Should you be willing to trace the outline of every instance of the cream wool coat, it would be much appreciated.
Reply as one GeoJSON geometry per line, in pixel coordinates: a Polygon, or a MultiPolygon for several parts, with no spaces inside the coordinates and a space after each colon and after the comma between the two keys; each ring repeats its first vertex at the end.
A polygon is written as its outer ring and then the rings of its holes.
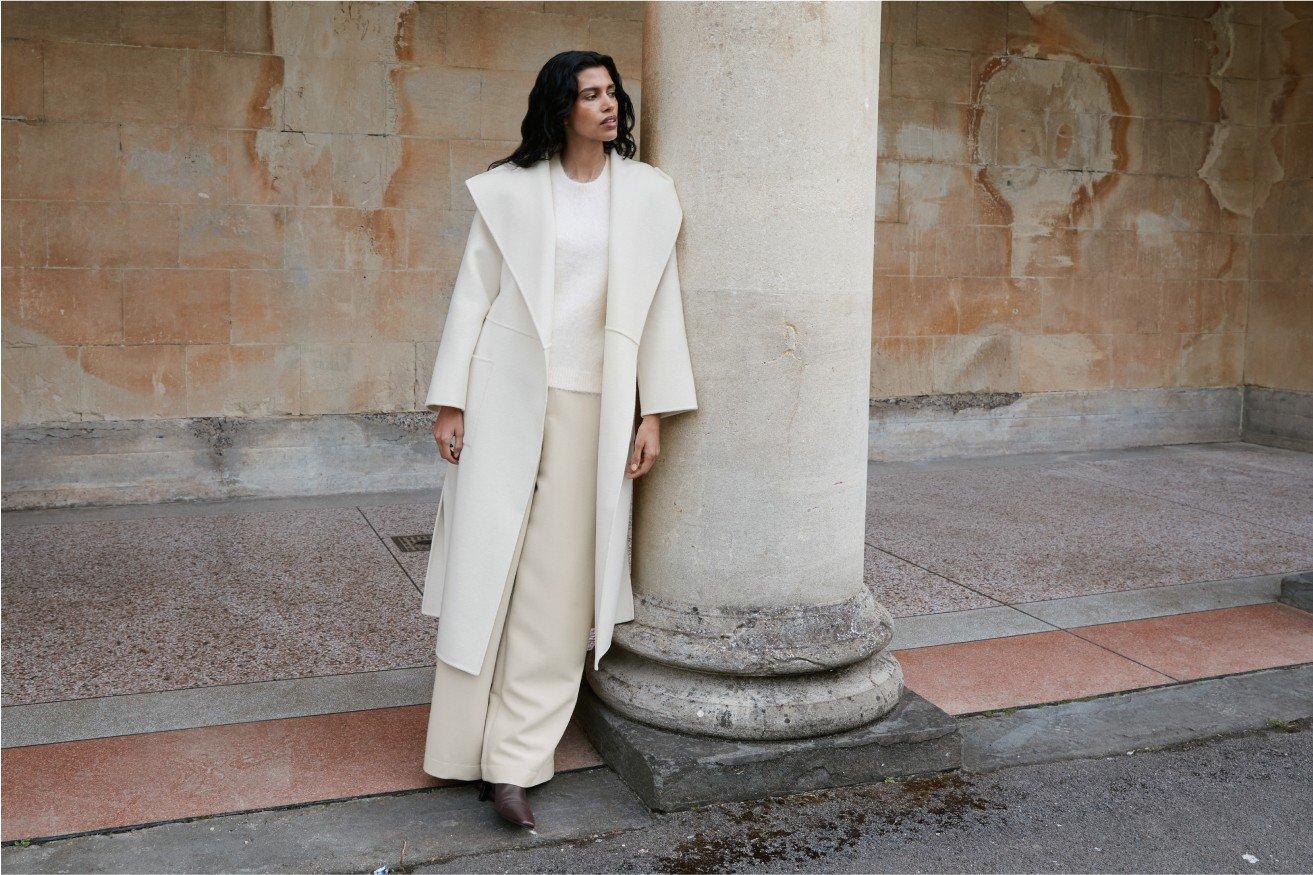
{"type": "MultiPolygon", "coordinates": [[[[558,155],[523,169],[509,162],[466,180],[477,209],[455,283],[426,399],[428,410],[445,405],[464,409],[464,446],[458,466],[448,466],[439,502],[422,601],[422,613],[440,618],[436,658],[471,675],[480,672],[523,517],[531,500],[541,454],[547,396],[547,353],[551,342],[556,240],[550,170],[558,155]]],[[[674,246],[683,217],[672,179],[656,167],[609,151],[610,225],[596,497],[595,609],[594,668],[611,645],[613,624],[634,619],[630,571],[630,532],[633,482],[624,475],[640,414],[669,414],[697,409],[674,246]]]]}

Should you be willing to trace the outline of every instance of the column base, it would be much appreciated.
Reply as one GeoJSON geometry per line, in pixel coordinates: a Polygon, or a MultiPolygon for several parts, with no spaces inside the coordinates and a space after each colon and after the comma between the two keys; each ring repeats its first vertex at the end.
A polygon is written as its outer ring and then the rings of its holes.
{"type": "Polygon", "coordinates": [[[584,673],[590,687],[608,706],[634,720],[675,732],[751,741],[778,740],[828,735],[868,724],[895,708],[904,689],[901,665],[891,654],[881,651],[839,669],[764,677],[721,674],[690,670],[650,660],[617,646],[611,649],[597,671],[588,666],[584,673]]]}
{"type": "Polygon", "coordinates": [[[611,709],[585,684],[581,690],[577,712],[585,731],[606,763],[654,810],[672,811],[712,802],[757,799],[772,795],[875,782],[887,777],[903,777],[955,769],[962,763],[961,738],[954,718],[915,693],[907,690],[894,708],[873,723],[830,735],[779,741],[747,741],[687,735],[639,723],[611,709]]]}

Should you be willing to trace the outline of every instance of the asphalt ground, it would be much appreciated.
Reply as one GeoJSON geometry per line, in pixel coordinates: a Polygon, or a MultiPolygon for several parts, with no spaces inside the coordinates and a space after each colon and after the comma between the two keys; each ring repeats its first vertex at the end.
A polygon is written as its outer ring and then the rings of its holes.
{"type": "Polygon", "coordinates": [[[720,804],[653,818],[646,826],[596,838],[453,859],[440,865],[415,867],[414,872],[1230,872],[1313,872],[1313,724],[1306,720],[1223,738],[1190,742],[1169,749],[1008,768],[982,775],[951,773],[935,777],[780,797],[756,803],[720,804]]]}

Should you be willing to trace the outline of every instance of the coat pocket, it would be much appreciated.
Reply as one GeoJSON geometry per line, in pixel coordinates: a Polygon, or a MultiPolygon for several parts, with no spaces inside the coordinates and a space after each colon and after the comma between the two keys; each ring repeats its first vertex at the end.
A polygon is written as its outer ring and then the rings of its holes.
{"type": "Polygon", "coordinates": [[[486,402],[485,393],[495,363],[491,359],[476,355],[471,358],[464,416],[464,427],[463,444],[467,445],[471,443],[471,438],[480,432],[480,423],[486,402]]]}

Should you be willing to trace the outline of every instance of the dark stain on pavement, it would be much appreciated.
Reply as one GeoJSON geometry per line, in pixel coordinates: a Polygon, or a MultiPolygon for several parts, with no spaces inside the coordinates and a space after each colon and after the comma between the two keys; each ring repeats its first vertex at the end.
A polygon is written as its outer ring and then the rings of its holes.
{"type": "Polygon", "coordinates": [[[976,794],[972,779],[956,772],[905,781],[772,798],[756,803],[723,804],[719,806],[729,826],[697,831],[665,854],[649,861],[650,871],[677,873],[717,872],[775,863],[804,863],[816,861],[856,844],[864,835],[900,832],[939,832],[988,821],[994,812],[1005,810],[1007,806],[976,794]]]}

